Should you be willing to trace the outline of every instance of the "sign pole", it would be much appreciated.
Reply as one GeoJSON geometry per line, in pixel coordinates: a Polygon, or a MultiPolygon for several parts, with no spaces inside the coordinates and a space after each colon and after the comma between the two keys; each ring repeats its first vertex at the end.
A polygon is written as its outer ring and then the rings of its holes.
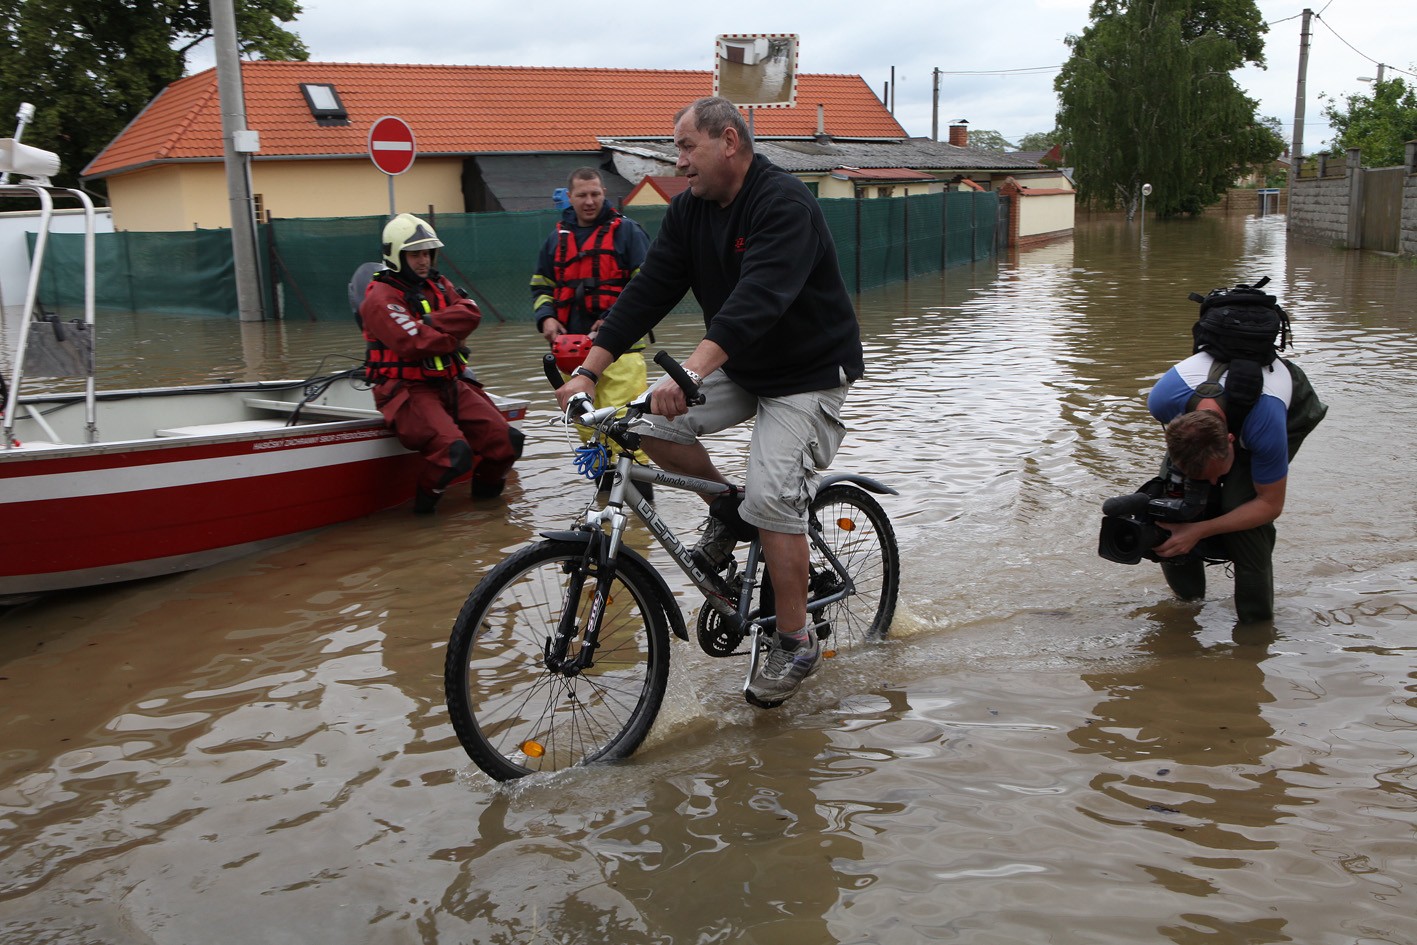
{"type": "Polygon", "coordinates": [[[396,215],[395,189],[394,180],[395,175],[386,175],[388,181],[389,215],[391,218],[396,215]]]}

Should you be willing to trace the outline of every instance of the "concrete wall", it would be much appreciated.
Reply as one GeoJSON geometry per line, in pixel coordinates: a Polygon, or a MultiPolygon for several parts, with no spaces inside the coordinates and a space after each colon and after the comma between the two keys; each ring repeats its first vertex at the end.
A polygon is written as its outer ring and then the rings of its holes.
{"type": "Polygon", "coordinates": [[[1032,238],[1070,233],[1074,225],[1075,195],[1071,192],[1061,194],[1029,195],[1016,202],[1018,217],[1017,236],[1020,241],[1028,241],[1032,238]]]}
{"type": "MultiPolygon", "coordinates": [[[[1291,181],[1287,227],[1291,234],[1307,240],[1352,248],[1359,241],[1357,208],[1362,196],[1357,176],[1361,163],[1361,153],[1351,148],[1342,164],[1320,156],[1317,177],[1303,177],[1291,181]]],[[[1417,255],[1417,140],[1406,144],[1405,159],[1406,175],[1403,189],[1398,248],[1402,255],[1417,255]]]]}
{"type": "Polygon", "coordinates": [[[1352,188],[1350,161],[1337,166],[1321,157],[1319,164],[1319,176],[1312,178],[1296,178],[1291,181],[1287,223],[1288,232],[1310,241],[1347,245],[1349,237],[1350,197],[1352,188]]]}
{"type": "Polygon", "coordinates": [[[1401,253],[1409,255],[1417,255],[1417,140],[1406,144],[1406,164],[1408,171],[1404,184],[1402,214],[1402,228],[1399,247],[1401,253]]]}

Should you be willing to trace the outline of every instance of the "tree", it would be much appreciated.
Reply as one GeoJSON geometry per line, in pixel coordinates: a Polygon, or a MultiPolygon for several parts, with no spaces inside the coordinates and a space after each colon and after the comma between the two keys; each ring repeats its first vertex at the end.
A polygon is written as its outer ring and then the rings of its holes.
{"type": "Polygon", "coordinates": [[[974,149],[1001,152],[1011,150],[1014,146],[997,131],[990,129],[974,129],[969,132],[968,143],[970,148],[974,149]]]}
{"type": "Polygon", "coordinates": [[[1062,137],[1056,129],[1048,132],[1036,132],[1025,135],[1019,140],[1018,149],[1025,151],[1047,151],[1062,137]]]}
{"type": "Polygon", "coordinates": [[[1263,66],[1263,33],[1267,30],[1253,0],[1094,0],[1089,28],[1066,40],[1073,52],[1054,83],[1061,103],[1057,122],[1081,197],[1135,214],[1143,183],[1153,184],[1151,203],[1159,216],[1201,212],[1251,166],[1275,159],[1285,146],[1273,120],[1256,118],[1257,103],[1241,91],[1229,74],[1247,63],[1263,66]]]}
{"type": "Polygon", "coordinates": [[[1371,96],[1356,94],[1345,97],[1346,110],[1340,107],[1337,101],[1321,95],[1327,102],[1323,111],[1335,133],[1331,153],[1340,156],[1350,148],[1360,148],[1363,166],[1384,167],[1400,165],[1405,161],[1405,142],[1417,139],[1417,91],[1407,86],[1401,78],[1375,83],[1371,96]]]}
{"type": "MultiPolygon", "coordinates": [[[[58,153],[62,162],[55,183],[75,187],[81,171],[162,89],[182,76],[189,51],[212,34],[209,0],[0,0],[0,122],[10,122],[22,101],[33,103],[37,112],[23,139],[28,144],[58,153]]],[[[240,51],[249,58],[305,60],[309,54],[299,38],[277,24],[291,21],[301,12],[297,0],[241,0],[236,7],[240,51]]],[[[9,136],[12,126],[0,129],[0,136],[9,136]]]]}

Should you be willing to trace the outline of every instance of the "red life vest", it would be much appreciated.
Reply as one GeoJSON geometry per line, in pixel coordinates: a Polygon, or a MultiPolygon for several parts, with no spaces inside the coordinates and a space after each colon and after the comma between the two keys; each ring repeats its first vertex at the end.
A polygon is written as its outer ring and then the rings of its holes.
{"type": "Polygon", "coordinates": [[[574,312],[584,312],[593,320],[602,318],[614,303],[628,281],[631,274],[622,268],[614,249],[615,235],[623,218],[617,212],[608,222],[595,228],[579,248],[576,244],[574,230],[563,222],[557,223],[557,246],[553,262],[553,275],[556,285],[553,294],[553,312],[562,325],[568,325],[574,312]]]}
{"type": "MultiPolygon", "coordinates": [[[[366,376],[372,382],[387,379],[419,381],[451,380],[461,375],[469,360],[465,348],[447,355],[439,355],[416,361],[405,361],[394,351],[375,338],[361,322],[362,332],[366,340],[366,376]]],[[[423,293],[385,276],[382,270],[373,277],[368,290],[373,290],[374,282],[382,283],[400,292],[410,313],[427,323],[427,316],[436,308],[423,293]]],[[[435,278],[424,281],[440,310],[449,303],[435,278]]]]}

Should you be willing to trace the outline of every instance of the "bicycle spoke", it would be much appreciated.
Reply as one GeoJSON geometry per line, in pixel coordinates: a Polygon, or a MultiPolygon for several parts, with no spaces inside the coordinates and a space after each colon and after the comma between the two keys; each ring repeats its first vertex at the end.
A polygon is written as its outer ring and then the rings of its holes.
{"type": "MultiPolygon", "coordinates": [[[[456,732],[471,757],[492,776],[504,779],[628,754],[642,740],[652,722],[667,681],[667,634],[657,588],[634,561],[622,562],[604,606],[598,646],[588,666],[572,669],[585,641],[577,637],[567,646],[565,671],[550,670],[544,661],[547,638],[555,633],[568,602],[573,573],[581,564],[584,545],[549,540],[519,552],[492,572],[471,595],[455,626],[447,659],[446,692],[456,732]]],[[[592,607],[596,581],[588,577],[574,606],[576,633],[583,633],[592,607]]]]}
{"type": "MultiPolygon", "coordinates": [[[[813,520],[820,529],[820,540],[849,579],[854,590],[850,597],[824,608],[823,615],[832,627],[831,648],[848,649],[882,638],[887,634],[894,613],[899,579],[898,555],[893,530],[884,512],[875,500],[858,488],[837,483],[821,491],[812,507],[813,520]]],[[[812,594],[818,596],[841,587],[842,581],[826,554],[814,543],[812,550],[812,594]]]]}

